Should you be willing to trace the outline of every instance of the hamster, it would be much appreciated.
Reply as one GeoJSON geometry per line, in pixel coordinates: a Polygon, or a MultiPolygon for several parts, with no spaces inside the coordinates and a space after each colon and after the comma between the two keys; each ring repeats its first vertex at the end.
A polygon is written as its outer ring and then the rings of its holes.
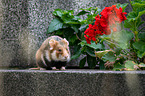
{"type": "Polygon", "coordinates": [[[52,70],[50,69],[55,70],[65,70],[65,68],[68,61],[69,63],[70,59],[69,43],[64,37],[64,39],[58,36],[52,36],[50,37],[45,40],[37,51],[36,54],[36,63],[38,67],[39,68],[30,68],[32,69],[49,70],[49,69],[52,70]]]}

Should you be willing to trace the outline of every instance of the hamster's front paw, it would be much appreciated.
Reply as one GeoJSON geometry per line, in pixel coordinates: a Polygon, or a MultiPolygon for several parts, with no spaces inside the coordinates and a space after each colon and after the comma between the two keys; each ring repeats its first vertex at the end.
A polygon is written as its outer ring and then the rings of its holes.
{"type": "Polygon", "coordinates": [[[61,70],[66,70],[65,67],[61,67],[60,71],[61,70]]]}
{"type": "Polygon", "coordinates": [[[52,70],[60,70],[55,67],[52,67],[52,70]]]}
{"type": "Polygon", "coordinates": [[[40,70],[47,70],[44,68],[40,68],[40,70]]]}

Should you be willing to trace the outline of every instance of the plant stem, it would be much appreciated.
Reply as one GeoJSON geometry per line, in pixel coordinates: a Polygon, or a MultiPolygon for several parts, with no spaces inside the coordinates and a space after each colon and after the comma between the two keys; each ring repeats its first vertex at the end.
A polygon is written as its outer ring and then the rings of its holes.
{"type": "Polygon", "coordinates": [[[134,10],[133,6],[131,2],[131,0],[129,0],[131,6],[133,10],[134,10]]]}
{"type": "Polygon", "coordinates": [[[78,40],[82,41],[78,36],[76,32],[76,38],[77,36],[78,40]]]}
{"type": "Polygon", "coordinates": [[[125,57],[129,59],[134,61],[134,59],[133,59],[128,56],[121,54],[120,55],[125,57]]]}
{"type": "Polygon", "coordinates": [[[144,27],[140,29],[139,32],[141,32],[145,27],[144,27]]]}
{"type": "Polygon", "coordinates": [[[138,42],[139,41],[138,36],[138,31],[136,31],[134,32],[135,36],[135,41],[138,42]]]}
{"type": "Polygon", "coordinates": [[[133,32],[135,36],[135,41],[138,42],[138,31],[136,25],[136,19],[134,22],[134,32],[133,32]]]}

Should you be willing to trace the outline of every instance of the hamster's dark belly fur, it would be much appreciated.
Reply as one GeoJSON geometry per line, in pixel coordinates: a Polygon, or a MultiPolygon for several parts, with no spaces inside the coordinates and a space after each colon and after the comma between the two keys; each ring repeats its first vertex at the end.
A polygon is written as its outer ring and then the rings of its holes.
{"type": "Polygon", "coordinates": [[[67,66],[66,65],[67,62],[63,61],[65,62],[59,61],[52,61],[50,62],[52,67],[57,67],[55,68],[59,69],[63,66],[67,66]]]}
{"type": "Polygon", "coordinates": [[[39,67],[44,68],[48,69],[46,70],[51,70],[51,67],[57,67],[55,68],[60,69],[63,65],[65,67],[67,63],[67,61],[52,61],[54,60],[48,61],[46,57],[47,56],[44,56],[44,60],[46,64],[47,65],[44,64],[42,60],[38,63],[39,65],[39,67]]]}

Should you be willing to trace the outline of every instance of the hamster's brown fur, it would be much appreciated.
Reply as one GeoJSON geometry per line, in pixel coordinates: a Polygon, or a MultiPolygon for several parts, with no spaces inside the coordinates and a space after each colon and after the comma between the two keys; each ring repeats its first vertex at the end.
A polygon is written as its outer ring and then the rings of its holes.
{"type": "Polygon", "coordinates": [[[67,40],[62,38],[58,36],[52,36],[48,38],[47,38],[42,44],[41,46],[36,53],[36,63],[38,67],[39,68],[30,68],[33,69],[51,69],[55,70],[59,69],[61,70],[65,70],[66,63],[69,62],[70,58],[69,43],[67,40]]]}

